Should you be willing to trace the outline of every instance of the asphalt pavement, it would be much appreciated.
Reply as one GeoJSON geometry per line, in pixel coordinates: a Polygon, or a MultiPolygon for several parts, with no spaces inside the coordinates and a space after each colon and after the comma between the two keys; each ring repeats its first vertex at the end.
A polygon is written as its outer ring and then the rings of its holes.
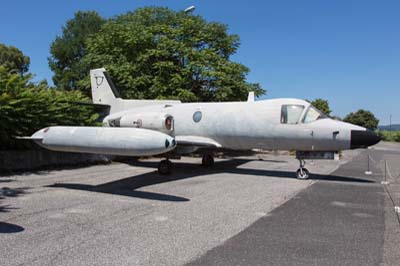
{"type": "Polygon", "coordinates": [[[149,160],[127,164],[100,165],[82,168],[24,173],[0,177],[0,265],[255,265],[377,265],[385,263],[389,266],[398,261],[398,223],[386,190],[397,200],[396,173],[400,173],[398,146],[382,145],[376,150],[368,151],[375,162],[371,164],[373,174],[369,176],[364,175],[367,152],[355,151],[344,152],[342,161],[309,161],[307,166],[313,174],[313,180],[304,181],[293,178],[299,163],[291,156],[264,155],[260,157],[244,157],[233,159],[218,159],[213,169],[205,169],[199,166],[200,160],[196,158],[185,158],[176,162],[174,174],[168,177],[160,176],[155,172],[156,160],[149,160]],[[382,162],[385,158],[390,167],[386,180],[391,181],[387,186],[380,184],[384,179],[382,162]]]}
{"type": "Polygon", "coordinates": [[[394,205],[399,206],[400,200],[399,178],[400,172],[400,150],[395,148],[400,146],[386,144],[390,149],[384,149],[385,145],[379,145],[377,149],[363,151],[331,174],[328,178],[320,180],[298,194],[293,198],[271,212],[268,216],[261,218],[242,232],[188,264],[192,266],[197,265],[354,265],[400,265],[400,221],[394,210],[394,205]],[[368,156],[370,161],[370,174],[364,174],[368,168],[368,156]]]}

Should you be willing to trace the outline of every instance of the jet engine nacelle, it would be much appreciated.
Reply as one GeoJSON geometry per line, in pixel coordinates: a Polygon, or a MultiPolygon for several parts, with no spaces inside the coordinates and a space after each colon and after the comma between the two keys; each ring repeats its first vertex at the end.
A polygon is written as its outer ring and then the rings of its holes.
{"type": "Polygon", "coordinates": [[[174,129],[174,123],[173,118],[170,114],[155,112],[148,112],[144,113],[138,113],[128,114],[121,117],[120,122],[120,127],[133,127],[140,128],[151,129],[168,133],[172,132],[174,129]]]}
{"type": "Polygon", "coordinates": [[[129,156],[150,156],[165,153],[175,148],[176,143],[174,138],[166,134],[152,130],[137,128],[123,128],[101,127],[63,127],[55,126],[42,129],[33,134],[31,138],[42,147],[52,150],[57,151],[88,153],[129,156]]]}

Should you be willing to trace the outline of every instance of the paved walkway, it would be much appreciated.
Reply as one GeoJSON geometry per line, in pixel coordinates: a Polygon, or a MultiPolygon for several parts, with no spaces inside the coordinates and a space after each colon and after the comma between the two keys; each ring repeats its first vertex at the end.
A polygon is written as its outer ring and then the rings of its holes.
{"type": "Polygon", "coordinates": [[[379,149],[364,151],[349,162],[343,165],[328,177],[321,179],[278,208],[274,210],[267,216],[260,219],[242,232],[188,264],[192,266],[197,265],[353,265],[400,265],[400,225],[396,215],[391,197],[400,204],[399,178],[395,174],[400,174],[400,151],[379,149]],[[367,159],[370,154],[372,175],[365,175],[367,159]],[[380,183],[385,179],[384,171],[385,159],[389,173],[386,178],[389,183],[386,187],[380,183]],[[391,198],[386,191],[390,191],[391,198]]]}

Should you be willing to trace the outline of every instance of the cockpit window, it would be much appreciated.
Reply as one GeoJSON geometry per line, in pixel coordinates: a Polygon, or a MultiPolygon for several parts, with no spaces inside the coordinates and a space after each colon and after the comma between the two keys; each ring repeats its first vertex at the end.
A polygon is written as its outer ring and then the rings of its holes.
{"type": "Polygon", "coordinates": [[[327,115],[320,111],[316,108],[312,106],[310,106],[303,120],[303,123],[309,123],[315,121],[319,119],[327,118],[327,115]]]}
{"type": "Polygon", "coordinates": [[[304,108],[304,106],[302,105],[282,105],[281,112],[281,123],[286,124],[298,124],[301,116],[303,112],[304,108]]]}

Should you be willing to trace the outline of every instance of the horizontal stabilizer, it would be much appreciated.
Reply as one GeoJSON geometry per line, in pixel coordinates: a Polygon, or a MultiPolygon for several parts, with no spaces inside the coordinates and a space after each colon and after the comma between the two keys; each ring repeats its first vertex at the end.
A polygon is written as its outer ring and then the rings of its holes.
{"type": "Polygon", "coordinates": [[[21,136],[18,136],[14,137],[15,139],[26,140],[41,140],[44,138],[40,137],[26,136],[19,137],[21,136]]]}
{"type": "Polygon", "coordinates": [[[69,103],[79,105],[88,106],[92,106],[98,108],[108,108],[112,107],[108,104],[93,103],[87,102],[74,102],[68,101],[70,102],[66,102],[69,103]]]}

